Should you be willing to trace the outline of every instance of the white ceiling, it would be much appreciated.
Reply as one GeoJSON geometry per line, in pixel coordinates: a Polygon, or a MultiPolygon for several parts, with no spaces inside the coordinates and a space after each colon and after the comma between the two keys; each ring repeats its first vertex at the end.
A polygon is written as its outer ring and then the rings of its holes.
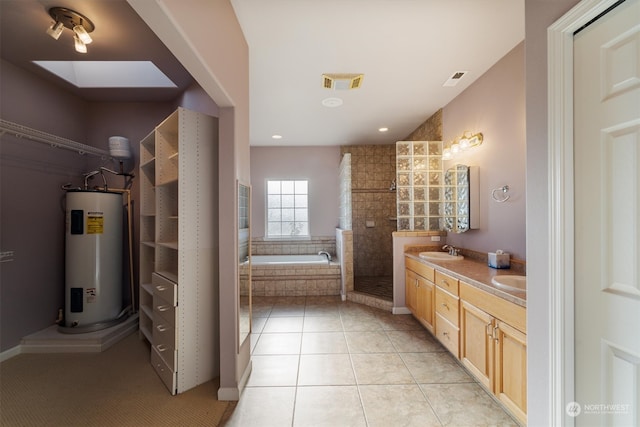
{"type": "MultiPolygon", "coordinates": [[[[444,106],[524,39],[524,0],[231,0],[248,43],[250,56],[250,145],[341,145],[391,143],[404,138],[435,112],[444,106]],[[322,73],[364,73],[362,88],[350,91],[335,91],[322,88],[322,73]],[[456,71],[469,71],[455,87],[443,87],[443,83],[456,71]],[[320,101],[330,97],[342,98],[343,105],[336,108],[323,107],[320,101]],[[388,133],[378,133],[379,127],[389,127],[388,133]],[[281,134],[283,139],[273,141],[272,134],[281,134]]],[[[0,53],[3,59],[52,81],[84,99],[95,101],[157,101],[173,99],[192,82],[192,78],[124,0],[0,0],[0,53]],[[79,89],[31,64],[31,60],[151,60],[179,86],[175,89],[79,89]],[[85,15],[96,25],[86,56],[75,53],[69,29],[56,42],[44,32],[52,21],[47,12],[51,6],[69,7],[85,15]]]]}
{"type": "Polygon", "coordinates": [[[231,0],[248,43],[250,55],[250,145],[338,145],[391,143],[403,139],[440,108],[444,106],[524,39],[524,0],[231,0]],[[364,73],[362,88],[350,91],[332,91],[322,87],[322,73],[364,73]],[[456,71],[469,71],[455,87],[443,87],[444,82],[456,71]],[[339,97],[345,102],[339,108],[326,108],[320,102],[327,97],[339,97]],[[282,139],[275,141],[270,137],[274,134],[283,135],[282,139]],[[389,127],[387,134],[378,132],[379,127],[389,127]]]}

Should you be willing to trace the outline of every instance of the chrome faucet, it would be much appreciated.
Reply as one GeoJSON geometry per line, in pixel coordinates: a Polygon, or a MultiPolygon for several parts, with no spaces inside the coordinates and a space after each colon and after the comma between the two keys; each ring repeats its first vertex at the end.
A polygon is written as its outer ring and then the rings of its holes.
{"type": "Polygon", "coordinates": [[[448,254],[453,256],[457,256],[459,253],[459,249],[458,249],[451,245],[447,245],[447,244],[442,247],[443,250],[448,251],[448,254]]]}
{"type": "Polygon", "coordinates": [[[325,255],[327,257],[327,261],[330,262],[332,261],[332,258],[329,252],[323,250],[319,252],[318,251],[318,255],[325,255]]]}

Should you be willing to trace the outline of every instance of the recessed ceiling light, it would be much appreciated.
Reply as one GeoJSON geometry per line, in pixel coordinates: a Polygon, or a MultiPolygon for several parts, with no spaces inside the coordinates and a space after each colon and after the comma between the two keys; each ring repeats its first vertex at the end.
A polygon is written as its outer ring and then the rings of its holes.
{"type": "Polygon", "coordinates": [[[84,88],[177,88],[175,84],[150,61],[32,61],[37,65],[65,80],[77,87],[84,88]]]}
{"type": "Polygon", "coordinates": [[[272,135],[272,139],[282,139],[282,135],[277,134],[273,134],[275,135],[272,135]]]}
{"type": "Polygon", "coordinates": [[[377,130],[380,132],[387,132],[389,129],[386,127],[382,127],[377,130]]]}
{"type": "Polygon", "coordinates": [[[333,108],[341,106],[343,104],[343,100],[340,98],[335,97],[331,97],[322,100],[322,105],[329,108],[333,108]]]}

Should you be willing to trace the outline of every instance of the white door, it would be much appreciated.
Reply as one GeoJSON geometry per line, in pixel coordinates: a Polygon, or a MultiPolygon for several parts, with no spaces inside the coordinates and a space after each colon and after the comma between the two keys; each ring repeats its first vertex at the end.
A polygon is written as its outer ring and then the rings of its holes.
{"type": "Polygon", "coordinates": [[[640,426],[640,171],[640,0],[627,0],[574,35],[574,92],[575,249],[575,402],[576,426],[640,426]]]}

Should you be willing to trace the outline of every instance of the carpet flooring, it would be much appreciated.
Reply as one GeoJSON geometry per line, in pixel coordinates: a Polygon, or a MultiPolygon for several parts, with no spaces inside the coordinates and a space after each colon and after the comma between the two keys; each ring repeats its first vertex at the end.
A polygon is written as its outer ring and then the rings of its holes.
{"type": "Polygon", "coordinates": [[[216,426],[220,425],[231,402],[217,401],[218,379],[210,381],[177,396],[171,396],[149,363],[150,350],[147,343],[139,339],[136,332],[101,353],[43,354],[22,354],[0,363],[0,426],[7,426],[216,426]]]}

